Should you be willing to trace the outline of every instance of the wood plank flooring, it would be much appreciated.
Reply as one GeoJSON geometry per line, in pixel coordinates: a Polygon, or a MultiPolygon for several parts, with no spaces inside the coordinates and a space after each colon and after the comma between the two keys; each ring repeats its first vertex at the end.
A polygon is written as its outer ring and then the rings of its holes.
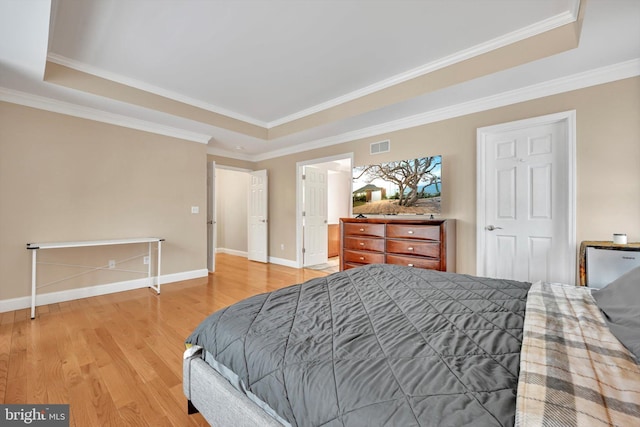
{"type": "Polygon", "coordinates": [[[182,356],[185,338],[210,313],[252,295],[270,291],[313,278],[325,276],[326,272],[250,262],[241,257],[219,254],[216,263],[217,272],[205,278],[164,285],[160,296],[148,288],[38,307],[36,320],[29,319],[29,309],[0,313],[0,401],[7,404],[70,404],[70,425],[78,427],[97,426],[208,426],[201,414],[187,415],[185,398],[182,391],[182,356]]]}

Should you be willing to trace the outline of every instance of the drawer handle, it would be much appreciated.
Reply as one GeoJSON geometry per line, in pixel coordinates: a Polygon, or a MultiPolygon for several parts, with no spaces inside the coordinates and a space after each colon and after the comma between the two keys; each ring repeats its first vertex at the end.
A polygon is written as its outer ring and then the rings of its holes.
{"type": "Polygon", "coordinates": [[[365,259],[365,257],[361,257],[363,256],[359,257],[359,259],[364,261],[365,259]]]}
{"type": "Polygon", "coordinates": [[[415,249],[412,247],[408,247],[407,250],[412,251],[415,249]]]}
{"type": "Polygon", "coordinates": [[[364,246],[366,244],[363,242],[359,242],[360,247],[361,246],[364,246]]]}
{"type": "Polygon", "coordinates": [[[366,230],[364,228],[360,228],[359,230],[360,232],[364,232],[366,230]]]}
{"type": "Polygon", "coordinates": [[[409,234],[414,234],[414,231],[413,230],[409,230],[408,233],[409,234]]]}
{"type": "Polygon", "coordinates": [[[410,263],[409,262],[408,267],[414,267],[414,264],[410,263]]]}

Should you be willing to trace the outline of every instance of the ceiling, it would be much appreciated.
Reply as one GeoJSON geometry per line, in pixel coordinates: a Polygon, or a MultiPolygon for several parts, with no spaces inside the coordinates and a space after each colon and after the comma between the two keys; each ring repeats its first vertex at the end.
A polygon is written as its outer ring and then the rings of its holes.
{"type": "Polygon", "coordinates": [[[358,138],[640,74],[640,0],[407,0],[216,0],[117,0],[113,1],[47,0],[4,0],[0,5],[0,99],[209,144],[209,153],[254,161],[358,138]]]}

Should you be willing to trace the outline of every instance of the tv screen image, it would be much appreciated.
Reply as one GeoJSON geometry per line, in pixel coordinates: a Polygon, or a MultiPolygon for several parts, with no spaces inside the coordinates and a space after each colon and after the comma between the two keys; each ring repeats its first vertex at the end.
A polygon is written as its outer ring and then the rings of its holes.
{"type": "Polygon", "coordinates": [[[441,172],[442,155],[433,156],[354,167],[352,177],[353,185],[352,189],[353,215],[436,215],[441,213],[441,191],[442,187],[441,172]]]}

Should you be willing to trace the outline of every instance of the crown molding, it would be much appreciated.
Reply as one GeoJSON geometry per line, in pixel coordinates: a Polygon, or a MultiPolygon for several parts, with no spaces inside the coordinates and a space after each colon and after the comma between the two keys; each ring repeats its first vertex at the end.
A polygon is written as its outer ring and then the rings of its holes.
{"type": "Polygon", "coordinates": [[[583,72],[537,84],[458,104],[410,116],[404,118],[333,136],[254,156],[252,160],[256,162],[356,140],[427,124],[518,103],[615,81],[633,77],[640,75],[640,57],[628,61],[583,72]]]}
{"type": "MultiPolygon", "coordinates": [[[[640,57],[623,62],[587,71],[514,90],[410,116],[393,121],[329,137],[298,144],[294,146],[256,155],[235,152],[211,147],[206,148],[208,154],[241,160],[256,162],[338,144],[431,123],[504,106],[633,77],[640,76],[640,57]]],[[[31,94],[0,87],[0,101],[4,101],[59,113],[107,123],[205,144],[210,140],[210,136],[115,114],[31,94]]]]}
{"type": "MultiPolygon", "coordinates": [[[[466,60],[528,38],[576,21],[577,17],[577,5],[572,5],[572,9],[544,20],[504,35],[447,56],[357,90],[274,121],[268,123],[268,128],[275,127],[348,102],[379,91],[466,60]]],[[[572,0],[579,5],[581,0],[572,0]]]]}
{"type": "Polygon", "coordinates": [[[92,108],[78,105],[41,96],[0,87],[0,101],[3,101],[53,112],[111,124],[124,127],[181,139],[200,143],[207,144],[210,138],[209,135],[202,134],[129,117],[92,108]]]}
{"type": "Polygon", "coordinates": [[[53,53],[47,54],[47,60],[57,64],[119,83],[128,86],[200,108],[267,129],[282,125],[293,121],[337,106],[446,67],[514,43],[576,21],[581,0],[570,0],[569,10],[523,28],[436,60],[354,91],[270,122],[266,122],[244,115],[134,79],[104,70],[88,64],[53,53]]]}
{"type": "Polygon", "coordinates": [[[579,12],[581,5],[581,0],[569,0],[569,8],[568,6],[569,11],[573,16],[575,21],[578,19],[579,12]]]}
{"type": "Polygon", "coordinates": [[[212,155],[240,160],[248,161],[252,162],[255,161],[253,156],[249,154],[236,152],[213,147],[207,147],[207,154],[212,155]]]}
{"type": "Polygon", "coordinates": [[[131,78],[101,69],[97,67],[74,60],[55,53],[49,53],[47,56],[47,61],[115,82],[176,101],[183,103],[234,119],[265,128],[267,128],[267,123],[211,104],[174,92],[131,78]]]}

